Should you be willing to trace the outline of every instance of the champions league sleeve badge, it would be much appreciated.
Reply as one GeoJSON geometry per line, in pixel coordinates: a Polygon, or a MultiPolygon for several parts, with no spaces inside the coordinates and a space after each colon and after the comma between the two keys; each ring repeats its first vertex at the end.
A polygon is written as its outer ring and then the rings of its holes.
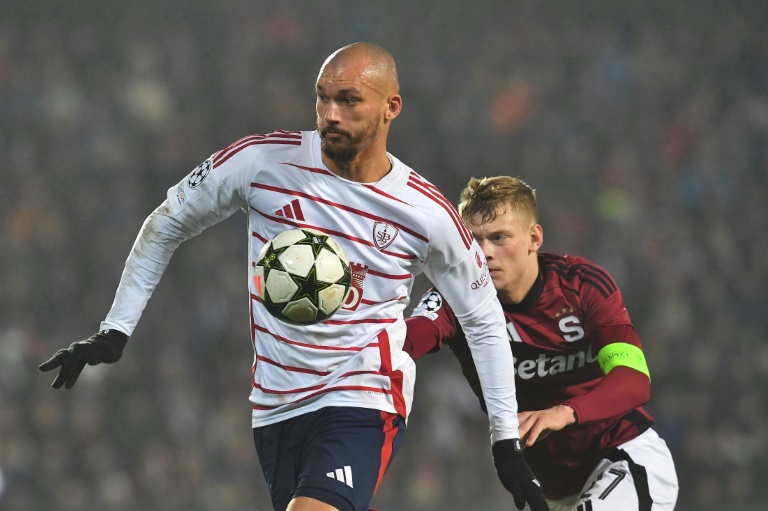
{"type": "Polygon", "coordinates": [[[437,291],[433,290],[426,293],[413,312],[410,317],[424,316],[429,318],[434,321],[438,316],[437,312],[442,306],[443,300],[440,294],[437,291]]]}
{"type": "Polygon", "coordinates": [[[192,172],[187,180],[187,186],[192,189],[198,187],[206,178],[209,174],[212,169],[212,159],[210,158],[204,162],[197,167],[192,172]]]}

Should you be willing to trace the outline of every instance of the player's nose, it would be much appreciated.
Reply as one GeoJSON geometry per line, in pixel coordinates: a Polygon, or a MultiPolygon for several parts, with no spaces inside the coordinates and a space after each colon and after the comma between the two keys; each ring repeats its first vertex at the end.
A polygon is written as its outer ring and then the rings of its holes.
{"type": "Polygon", "coordinates": [[[493,252],[491,244],[488,241],[484,240],[478,240],[478,243],[486,259],[487,260],[492,258],[492,254],[493,252]]]}
{"type": "Polygon", "coordinates": [[[334,101],[330,101],[327,106],[324,117],[325,120],[330,123],[338,123],[340,120],[340,108],[338,104],[334,101]]]}

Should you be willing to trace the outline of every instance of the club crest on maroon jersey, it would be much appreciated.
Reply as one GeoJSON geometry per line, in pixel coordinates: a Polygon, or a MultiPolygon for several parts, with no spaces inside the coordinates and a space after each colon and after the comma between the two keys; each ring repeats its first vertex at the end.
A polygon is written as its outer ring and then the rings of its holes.
{"type": "Polygon", "coordinates": [[[375,222],[373,228],[373,240],[375,245],[379,250],[383,250],[392,244],[399,232],[397,228],[390,224],[385,222],[375,222]]]}

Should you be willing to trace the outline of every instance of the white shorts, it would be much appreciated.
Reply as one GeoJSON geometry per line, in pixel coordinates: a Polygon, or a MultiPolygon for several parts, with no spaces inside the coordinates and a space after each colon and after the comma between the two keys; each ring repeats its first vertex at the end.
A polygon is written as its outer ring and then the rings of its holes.
{"type": "Polygon", "coordinates": [[[547,500],[551,511],[673,511],[676,502],[678,491],[678,482],[673,460],[666,444],[653,429],[649,429],[636,438],[617,447],[612,454],[601,460],[589,477],[580,493],[558,501],[547,500]]]}

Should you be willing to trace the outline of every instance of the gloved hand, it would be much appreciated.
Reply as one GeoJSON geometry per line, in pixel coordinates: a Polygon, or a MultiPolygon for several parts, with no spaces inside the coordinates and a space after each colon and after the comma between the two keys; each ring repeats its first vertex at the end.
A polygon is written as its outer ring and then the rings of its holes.
{"type": "Polygon", "coordinates": [[[117,330],[102,330],[85,340],[72,343],[69,348],[59,350],[48,360],[39,366],[40,370],[46,372],[61,366],[61,370],[53,382],[52,387],[58,389],[63,385],[68,389],[74,386],[80,374],[86,363],[93,366],[102,363],[114,363],[120,359],[128,338],[126,334],[117,330]]]}
{"type": "Polygon", "coordinates": [[[499,440],[492,445],[492,454],[497,474],[503,486],[513,495],[514,503],[519,510],[523,510],[527,501],[532,511],[548,511],[549,507],[544,497],[539,483],[534,476],[525,459],[521,442],[518,438],[499,440]]]}

